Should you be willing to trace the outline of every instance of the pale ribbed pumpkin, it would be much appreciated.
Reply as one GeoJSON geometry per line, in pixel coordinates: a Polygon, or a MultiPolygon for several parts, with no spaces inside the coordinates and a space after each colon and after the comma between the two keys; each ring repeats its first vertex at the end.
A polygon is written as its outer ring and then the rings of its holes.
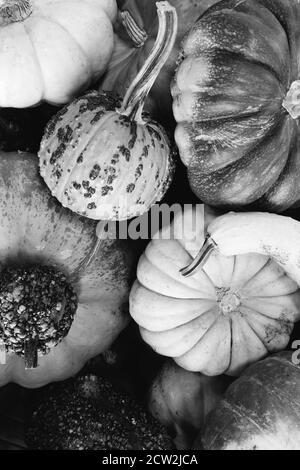
{"type": "Polygon", "coordinates": [[[35,105],[44,100],[56,104],[62,104],[68,102],[79,92],[101,76],[105,70],[113,50],[114,41],[112,24],[116,18],[117,8],[115,0],[0,0],[0,107],[10,107],[21,108],[35,105]]]}
{"type": "MultiPolygon", "coordinates": [[[[287,345],[295,322],[300,319],[300,292],[297,279],[293,279],[287,275],[284,264],[281,266],[268,256],[268,241],[265,242],[266,250],[261,254],[252,248],[251,242],[255,237],[255,223],[251,236],[239,236],[240,224],[232,220],[231,229],[239,242],[227,236],[231,257],[211,250],[214,245],[205,246],[201,252],[201,261],[208,260],[201,270],[193,271],[193,266],[198,260],[197,255],[205,237],[204,223],[201,213],[197,207],[199,224],[194,228],[191,208],[177,215],[174,221],[174,239],[155,239],[149,244],[138,265],[137,278],[130,295],[130,312],[135,321],[139,324],[142,337],[159,354],[173,357],[179,365],[191,371],[198,371],[208,375],[217,375],[223,373],[238,375],[245,367],[270,353],[284,349],[287,345]],[[185,278],[179,271],[182,267],[190,263],[193,258],[192,268],[187,268],[184,273],[193,275],[185,278]],[[245,251],[238,251],[239,244],[245,251]]],[[[221,233],[227,234],[226,225],[222,233],[222,217],[217,217],[208,227],[218,226],[221,233]]],[[[248,214],[243,214],[243,224],[247,224],[248,214]]],[[[228,216],[223,216],[225,225],[228,216]]],[[[268,224],[268,217],[264,222],[268,224]]]]}
{"type": "Polygon", "coordinates": [[[144,102],[158,74],[169,55],[175,42],[177,27],[177,17],[175,9],[166,2],[157,2],[160,25],[156,43],[147,61],[131,85],[122,103],[114,95],[104,92],[100,93],[93,91],[78,99],[62,110],[50,121],[42,140],[39,154],[41,174],[54,196],[66,207],[79,214],[94,219],[121,220],[140,215],[145,212],[164,195],[172,178],[173,168],[172,152],[168,137],[163,128],[143,113],[144,102]]]}
{"type": "Polygon", "coordinates": [[[38,173],[38,159],[34,155],[19,153],[0,153],[0,369],[0,386],[12,381],[27,387],[39,387],[49,382],[61,380],[73,375],[81,369],[87,360],[108,348],[128,322],[128,297],[132,274],[134,257],[127,242],[105,239],[99,245],[96,233],[96,224],[65,209],[53,198],[38,173]]]}
{"type": "Polygon", "coordinates": [[[174,116],[178,124],[175,136],[182,160],[187,168],[191,188],[202,201],[215,206],[236,208],[249,205],[275,212],[281,212],[300,203],[299,105],[299,36],[300,4],[299,0],[223,0],[204,13],[183,41],[180,62],[172,88],[174,116]]]}

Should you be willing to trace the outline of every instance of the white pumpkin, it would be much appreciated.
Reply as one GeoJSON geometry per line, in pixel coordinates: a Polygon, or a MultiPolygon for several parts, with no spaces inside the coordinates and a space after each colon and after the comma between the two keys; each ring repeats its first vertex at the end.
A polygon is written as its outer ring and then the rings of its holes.
{"type": "Polygon", "coordinates": [[[71,100],[80,90],[84,89],[93,81],[100,77],[105,70],[113,50],[114,39],[112,23],[115,19],[117,12],[116,0],[0,0],[0,107],[9,107],[22,108],[35,105],[43,100],[56,104],[62,104],[71,100]]]}

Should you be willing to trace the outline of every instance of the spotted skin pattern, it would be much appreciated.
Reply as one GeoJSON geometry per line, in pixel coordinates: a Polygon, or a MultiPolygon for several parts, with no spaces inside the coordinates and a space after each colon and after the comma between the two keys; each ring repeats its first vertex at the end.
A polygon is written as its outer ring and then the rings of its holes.
{"type": "Polygon", "coordinates": [[[144,126],[116,111],[122,103],[112,94],[92,91],[87,93],[67,106],[50,121],[43,137],[39,154],[41,174],[55,197],[66,207],[79,214],[95,220],[123,220],[143,214],[156,202],[160,200],[167,190],[172,177],[174,167],[170,144],[165,132],[161,126],[149,118],[144,126]]]}

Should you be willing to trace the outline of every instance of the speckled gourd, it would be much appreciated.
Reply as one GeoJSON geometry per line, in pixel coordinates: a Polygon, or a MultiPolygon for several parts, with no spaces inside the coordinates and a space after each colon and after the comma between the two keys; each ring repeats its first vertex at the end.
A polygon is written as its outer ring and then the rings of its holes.
{"type": "Polygon", "coordinates": [[[177,28],[177,11],[166,2],[158,2],[158,12],[160,25],[156,43],[148,59],[132,83],[123,101],[118,100],[112,93],[92,91],[79,98],[59,112],[50,122],[42,140],[39,154],[41,174],[55,197],[66,207],[79,214],[94,219],[121,220],[140,215],[146,211],[165,194],[171,180],[173,171],[172,149],[167,135],[163,128],[143,113],[144,102],[158,74],[169,55],[175,41],[177,28]]]}

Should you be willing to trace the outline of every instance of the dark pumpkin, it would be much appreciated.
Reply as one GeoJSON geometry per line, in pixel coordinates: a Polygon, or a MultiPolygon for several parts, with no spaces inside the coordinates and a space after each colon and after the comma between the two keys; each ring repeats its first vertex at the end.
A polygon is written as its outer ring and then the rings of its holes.
{"type": "MultiPolygon", "coordinates": [[[[296,364],[295,357],[291,351],[286,351],[270,357],[249,367],[238,380],[237,380],[228,388],[224,398],[209,416],[203,438],[204,449],[215,450],[300,450],[300,366],[296,364]]],[[[196,442],[195,447],[201,448],[200,437],[196,442]]]]}
{"type": "Polygon", "coordinates": [[[300,18],[300,3],[296,0],[223,0],[205,12],[183,41],[181,61],[172,88],[174,116],[178,124],[175,135],[182,159],[187,167],[191,188],[202,201],[215,206],[236,208],[249,205],[278,212],[300,204],[300,161],[298,120],[299,112],[299,56],[300,38],[298,25],[300,18]]]}
{"type": "MultiPolygon", "coordinates": [[[[155,0],[118,0],[118,6],[120,10],[118,20],[115,26],[115,48],[109,64],[108,71],[101,85],[102,90],[114,91],[123,96],[147,58],[154,44],[158,30],[158,20],[155,0]]],[[[169,59],[160,73],[147,99],[146,108],[155,117],[169,124],[173,120],[172,111],[172,100],[169,87],[173,77],[180,43],[184,35],[197,18],[210,6],[218,0],[170,0],[170,4],[177,9],[179,28],[178,26],[177,42],[169,59]]]]}

